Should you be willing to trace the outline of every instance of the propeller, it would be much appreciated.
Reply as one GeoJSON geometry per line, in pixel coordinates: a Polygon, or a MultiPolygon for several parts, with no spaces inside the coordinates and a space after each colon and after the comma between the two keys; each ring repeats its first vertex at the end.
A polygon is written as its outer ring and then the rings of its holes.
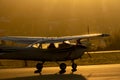
{"type": "Polygon", "coordinates": [[[87,50],[87,54],[91,59],[92,57],[88,52],[87,50]]]}
{"type": "Polygon", "coordinates": [[[83,40],[85,41],[81,41],[82,45],[87,46],[87,49],[86,54],[91,58],[93,57],[89,54],[88,50],[89,51],[92,45],[88,40],[83,40]]]}
{"type": "MultiPolygon", "coordinates": [[[[88,49],[89,50],[91,45],[93,44],[90,43],[90,39],[88,37],[87,42],[87,47],[88,47],[87,51],[87,55],[91,58],[93,57],[88,53],[88,49]]],[[[90,31],[89,26],[88,24],[87,29],[88,34],[90,34],[90,31]]]]}
{"type": "MultiPolygon", "coordinates": [[[[78,39],[76,45],[82,45],[86,47],[87,47],[87,52],[86,52],[89,57],[92,58],[92,57],[88,52],[89,46],[92,44],[88,42],[90,40],[85,41],[85,40],[78,39]]],[[[82,58],[81,56],[80,58],[82,58]]]]}
{"type": "MultiPolygon", "coordinates": [[[[88,53],[88,49],[89,51],[90,47],[92,44],[90,43],[90,39],[89,38],[87,39],[81,39],[83,40],[79,39],[78,38],[76,45],[82,45],[86,47],[87,47],[87,52],[86,52],[89,57],[92,58],[92,56],[88,53]]],[[[88,33],[89,35],[89,25],[87,28],[88,33]]]]}

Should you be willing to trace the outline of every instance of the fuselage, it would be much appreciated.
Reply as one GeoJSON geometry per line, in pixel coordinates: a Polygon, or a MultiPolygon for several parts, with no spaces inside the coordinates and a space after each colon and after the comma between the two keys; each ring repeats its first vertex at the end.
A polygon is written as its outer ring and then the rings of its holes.
{"type": "Polygon", "coordinates": [[[1,49],[0,55],[0,59],[11,59],[24,60],[28,60],[43,61],[60,61],[73,60],[81,57],[87,49],[86,48],[85,46],[79,45],[70,45],[69,47],[65,47],[59,48],[61,47],[55,48],[50,48],[46,49],[36,48],[31,47],[25,48],[11,48],[13,49],[9,48],[9,49],[7,48],[1,49]]]}

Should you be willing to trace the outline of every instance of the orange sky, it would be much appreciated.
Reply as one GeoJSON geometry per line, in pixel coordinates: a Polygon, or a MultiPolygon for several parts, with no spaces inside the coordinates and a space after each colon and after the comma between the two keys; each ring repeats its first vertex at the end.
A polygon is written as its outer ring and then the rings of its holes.
{"type": "Polygon", "coordinates": [[[106,32],[111,33],[117,31],[115,30],[120,30],[120,7],[119,9],[120,0],[0,0],[0,25],[1,29],[3,29],[7,30],[8,34],[19,34],[20,36],[21,31],[23,31],[22,35],[27,34],[37,34],[41,32],[42,34],[47,35],[46,30],[50,33],[50,35],[60,34],[64,32],[64,34],[68,35],[71,34],[80,34],[85,33],[87,26],[89,25],[92,32],[106,32]],[[105,27],[104,28],[104,29],[101,28],[105,27]],[[17,26],[17,30],[16,28],[17,26]]]}

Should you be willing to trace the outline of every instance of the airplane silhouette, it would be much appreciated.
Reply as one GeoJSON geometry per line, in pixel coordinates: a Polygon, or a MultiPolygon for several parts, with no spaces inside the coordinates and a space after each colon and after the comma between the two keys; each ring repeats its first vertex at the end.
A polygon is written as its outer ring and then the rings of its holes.
{"type": "MultiPolygon", "coordinates": [[[[0,40],[5,40],[12,41],[18,43],[30,44],[26,47],[13,47],[1,46],[0,49],[0,59],[11,59],[24,60],[28,60],[41,61],[41,63],[37,63],[35,73],[39,73],[41,74],[43,68],[43,64],[47,61],[53,61],[57,63],[59,62],[57,61],[65,61],[70,60],[72,64],[72,70],[70,71],[74,72],[77,71],[77,65],[74,61],[74,60],[82,57],[85,51],[86,53],[88,46],[86,46],[82,43],[81,42],[82,39],[88,39],[93,38],[106,37],[110,35],[108,34],[99,33],[97,34],[89,34],[81,35],[71,36],[55,37],[34,37],[18,36],[5,36],[0,38],[0,40]],[[73,44],[68,41],[74,40],[77,41],[73,44]],[[46,44],[46,47],[43,45],[46,44]],[[57,43],[57,47],[56,45],[57,43]]],[[[62,74],[66,72],[66,64],[64,63],[60,63],[62,64],[59,64],[60,69],[59,73],[62,74]]]]}

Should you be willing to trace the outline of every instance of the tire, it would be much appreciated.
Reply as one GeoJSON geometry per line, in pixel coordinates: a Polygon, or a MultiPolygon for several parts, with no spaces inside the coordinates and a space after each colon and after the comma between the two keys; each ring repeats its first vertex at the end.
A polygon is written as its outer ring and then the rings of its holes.
{"type": "Polygon", "coordinates": [[[65,63],[61,63],[60,66],[60,67],[61,70],[65,70],[66,68],[66,64],[65,63]]]}
{"type": "Polygon", "coordinates": [[[36,66],[37,69],[40,70],[43,68],[43,64],[42,63],[38,63],[36,66]]]}

